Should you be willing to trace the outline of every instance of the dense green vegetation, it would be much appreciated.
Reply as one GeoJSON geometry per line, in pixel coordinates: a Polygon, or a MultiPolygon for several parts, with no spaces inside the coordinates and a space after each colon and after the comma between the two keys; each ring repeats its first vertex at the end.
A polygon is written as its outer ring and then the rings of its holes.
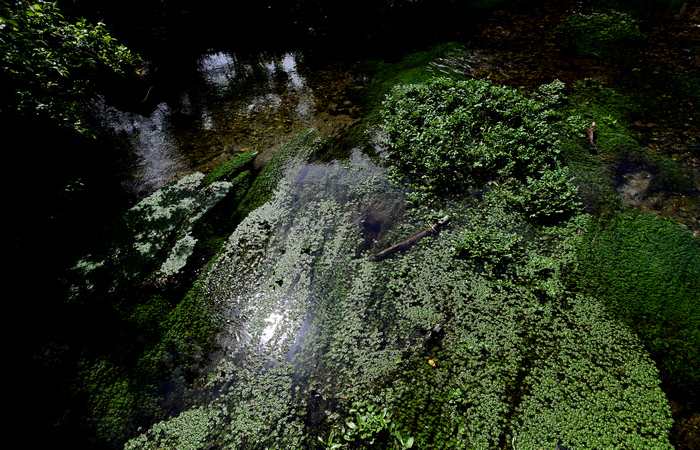
{"type": "MultiPolygon", "coordinates": [[[[578,207],[575,188],[568,180],[568,173],[558,162],[559,145],[555,131],[551,125],[554,114],[545,103],[524,98],[519,92],[484,81],[474,80],[455,81],[447,78],[438,78],[419,85],[410,85],[397,88],[386,103],[383,128],[387,135],[388,156],[394,175],[420,191],[439,196],[464,194],[475,188],[482,188],[488,181],[499,187],[499,195],[534,219],[548,220],[559,219],[573,213],[578,207]]],[[[556,102],[564,85],[556,82],[542,89],[547,102],[556,102]]]]}
{"type": "MultiPolygon", "coordinates": [[[[443,110],[445,99],[483,100],[479,104],[522,103],[538,113],[540,127],[562,136],[562,153],[586,179],[606,176],[595,158],[623,153],[636,143],[628,136],[619,147],[602,126],[599,156],[567,134],[582,127],[579,114],[588,107],[604,109],[611,134],[620,134],[614,114],[623,114],[620,101],[607,105],[593,103],[592,90],[603,88],[589,82],[572,89],[572,101],[564,106],[564,85],[544,87],[537,101],[486,83],[442,79],[395,90],[386,107],[395,113],[384,115],[395,178],[444,198],[440,204],[452,212],[454,219],[448,228],[405,253],[374,264],[348,250],[361,238],[350,224],[361,222],[362,211],[390,192],[386,177],[355,178],[352,173],[372,167],[358,160],[308,173],[299,159],[316,153],[314,133],[303,133],[281,153],[288,168],[285,177],[265,177],[263,183],[279,183],[270,201],[256,209],[237,229],[204,281],[205,288],[234,324],[248,324],[228,342],[230,357],[222,358],[211,382],[227,387],[216,401],[159,425],[129,444],[129,448],[153,448],[164,445],[202,447],[211,442],[229,446],[278,448],[309,447],[320,441],[325,448],[497,448],[516,442],[517,448],[553,447],[558,441],[569,447],[668,448],[670,417],[656,369],[646,351],[662,362],[653,345],[671,349],[661,373],[678,387],[693,384],[695,353],[677,344],[688,342],[697,326],[692,315],[674,323],[672,316],[697,304],[697,244],[673,224],[663,225],[674,237],[668,245],[684,242],[682,283],[672,276],[652,294],[631,273],[643,274],[632,254],[641,246],[626,242],[591,217],[569,209],[555,221],[533,221],[528,211],[539,208],[542,201],[556,204],[559,197],[533,189],[514,206],[507,179],[539,174],[544,179],[559,167],[558,141],[550,141],[532,159],[545,167],[530,168],[527,156],[504,166],[478,172],[479,162],[437,165],[431,177],[416,176],[430,164],[419,164],[406,143],[440,120],[430,109],[443,110]],[[664,292],[673,286],[680,291],[672,300],[664,292]],[[242,404],[243,410],[229,411],[229,404],[242,404]],[[305,338],[294,337],[303,323],[305,338]],[[499,186],[483,190],[489,180],[499,186]],[[623,253],[629,244],[629,265],[623,253]],[[404,97],[415,101],[401,107],[404,97]],[[639,303],[642,291],[650,295],[639,303]]],[[[414,203],[416,210],[400,219],[394,230],[379,241],[389,243],[421,229],[417,218],[436,215],[414,203]]],[[[490,113],[470,122],[458,112],[452,123],[449,111],[442,115],[443,122],[464,125],[442,130],[446,142],[467,126],[488,128],[490,113]]],[[[666,249],[652,243],[648,264],[660,272],[648,275],[649,283],[677,273],[677,264],[650,264],[666,249]]],[[[603,200],[608,215],[620,206],[612,200],[603,200]]],[[[573,198],[571,180],[566,179],[565,199],[573,198]]],[[[622,214],[616,227],[629,227],[629,217],[622,214]]],[[[632,235],[649,238],[648,227],[632,235]]],[[[422,158],[438,158],[441,147],[422,158]]],[[[599,195],[614,197],[604,185],[599,195]]]]}
{"type": "MultiPolygon", "coordinates": [[[[623,207],[613,174],[618,166],[632,162],[653,174],[650,190],[691,191],[693,181],[674,160],[648,152],[636,140],[629,123],[646,112],[641,101],[590,79],[568,86],[557,80],[527,95],[487,80],[471,80],[436,59],[460,51],[456,44],[445,44],[392,63],[370,63],[375,79],[365,90],[366,119],[337,142],[308,129],[283,144],[260,171],[254,167],[257,152],[247,151],[210,173],[186,176],[138,203],[101,236],[101,245],[81,256],[65,277],[66,305],[72,315],[53,342],[41,347],[33,368],[57,375],[51,382],[69,385],[70,405],[51,415],[70,431],[86,430],[94,446],[135,449],[264,448],[509,448],[553,448],[559,442],[570,448],[670,448],[668,394],[698,402],[700,379],[700,245],[687,231],[671,221],[623,207]],[[448,211],[452,222],[408,249],[376,262],[369,255],[423,231],[448,211]],[[373,156],[337,147],[362,135],[373,156]]],[[[69,130],[85,132],[79,105],[93,91],[89,76],[104,68],[118,72],[135,57],[111,38],[101,24],[69,23],[49,4],[3,3],[0,27],[12,112],[58,123],[69,130]]],[[[580,53],[615,59],[619,47],[644,38],[630,16],[612,13],[572,16],[559,27],[580,53]]],[[[162,3],[156,13],[163,39],[186,20],[188,9],[178,2],[162,3]]],[[[338,18],[333,16],[309,34],[330,35],[338,18]]],[[[464,1],[471,6],[491,7],[499,1],[464,1]]],[[[319,11],[344,12],[323,2],[301,2],[323,6],[319,11]]],[[[423,8],[428,2],[400,2],[401,8],[423,8]]],[[[389,2],[380,2],[379,15],[390,14],[389,2]]],[[[390,32],[375,24],[362,31],[390,32]]]]}
{"type": "Polygon", "coordinates": [[[697,387],[700,383],[697,373],[698,323],[696,311],[700,296],[697,261],[700,256],[700,248],[688,231],[672,221],[632,211],[622,204],[616,188],[618,183],[613,174],[619,165],[632,165],[653,174],[648,192],[691,192],[694,187],[689,175],[674,161],[667,157],[647,151],[634,138],[629,124],[645,114],[644,106],[632,95],[619,93],[595,80],[586,79],[571,88],[567,106],[561,110],[565,118],[564,127],[581,137],[592,120],[596,122],[596,151],[582,138],[565,137],[562,153],[578,182],[586,210],[594,214],[599,220],[587,227],[577,246],[576,268],[568,279],[573,288],[599,298],[613,317],[629,325],[640,338],[658,366],[666,391],[697,402],[697,387]]]}
{"type": "Polygon", "coordinates": [[[628,325],[638,334],[659,368],[665,386],[669,391],[694,399],[698,398],[700,355],[700,314],[697,307],[700,300],[700,244],[674,222],[624,209],[612,220],[592,226],[580,240],[577,259],[579,263],[575,277],[585,290],[604,301],[612,315],[628,325]]]}
{"type": "MultiPolygon", "coordinates": [[[[224,311],[230,323],[227,353],[210,374],[209,385],[220,386],[214,401],[158,425],[128,444],[128,448],[201,448],[211,443],[230,447],[309,448],[321,440],[326,448],[491,448],[504,446],[515,438],[519,448],[553,447],[561,439],[567,446],[666,448],[670,418],[655,367],[630,329],[610,317],[595,298],[568,292],[563,277],[574,258],[575,243],[590,219],[585,215],[550,228],[529,224],[523,216],[504,207],[497,197],[453,206],[455,221],[435,238],[427,238],[408,252],[374,264],[351,250],[361,238],[358,220],[383,197],[385,213],[400,206],[401,197],[378,168],[361,159],[308,169],[304,164],[292,163],[270,201],[253,211],[232,235],[223,252],[203,278],[203,288],[224,311]],[[243,322],[243,335],[234,333],[243,322]],[[385,198],[395,198],[392,207],[385,198]]],[[[422,228],[417,214],[406,216],[384,241],[391,242],[422,228]]]]}
{"type": "Polygon", "coordinates": [[[85,423],[107,443],[133,436],[138,425],[161,421],[127,443],[127,448],[203,448],[211,444],[235,448],[422,448],[493,448],[516,444],[518,448],[539,448],[560,442],[569,447],[667,448],[671,421],[657,366],[667,392],[697,386],[697,339],[698,245],[675,225],[637,214],[622,213],[605,162],[633,153],[657,165],[659,173],[673,173],[672,164],[646,155],[624,127],[634,102],[590,80],[570,88],[559,82],[544,86],[530,99],[515,91],[486,81],[434,78],[391,90],[382,114],[391,178],[367,158],[356,153],[343,162],[309,163],[334,145],[314,131],[303,132],[281,147],[258,174],[252,166],[256,154],[250,150],[209,174],[186,177],[138,204],[115,230],[120,239],[77,263],[72,299],[82,304],[109,305],[127,324],[108,333],[114,336],[137,332],[143,343],[125,353],[124,346],[86,352],[79,361],[81,377],[76,385],[93,415],[85,423]],[[376,263],[361,248],[377,251],[423,229],[422,218],[439,217],[448,210],[454,218],[448,227],[407,251],[376,263]],[[196,254],[216,255],[194,283],[178,276],[196,254]],[[156,392],[170,378],[186,400],[171,408],[156,392]],[[580,136],[591,113],[599,122],[596,153],[580,136]],[[370,242],[363,222],[383,216],[384,230],[370,242]],[[401,183],[420,193],[406,214],[401,183]],[[602,214],[602,221],[580,212],[577,190],[582,189],[585,206],[602,214]],[[135,279],[152,287],[132,289],[126,281],[135,279]]]}
{"type": "Polygon", "coordinates": [[[81,109],[85,101],[95,94],[95,77],[106,70],[122,74],[134,70],[136,56],[109,34],[103,23],[90,24],[84,18],[73,23],[65,20],[56,4],[40,0],[31,3],[17,0],[0,1],[0,52],[2,56],[2,69],[1,80],[3,103],[0,108],[0,115],[4,120],[16,120],[16,115],[38,118],[84,133],[88,132],[81,109]]]}

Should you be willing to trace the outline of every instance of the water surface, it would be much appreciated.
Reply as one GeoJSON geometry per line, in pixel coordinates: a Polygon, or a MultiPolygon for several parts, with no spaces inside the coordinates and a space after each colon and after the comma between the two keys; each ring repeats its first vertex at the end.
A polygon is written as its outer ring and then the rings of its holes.
{"type": "Polygon", "coordinates": [[[121,137],[127,154],[123,185],[124,191],[137,198],[142,198],[172,181],[194,172],[206,173],[245,150],[256,149],[261,153],[260,163],[264,162],[275,148],[303,129],[313,128],[329,136],[336,136],[358,121],[360,110],[353,100],[366,84],[366,78],[356,70],[353,63],[337,63],[307,64],[302,53],[266,54],[243,58],[226,51],[213,51],[203,54],[180,80],[167,87],[165,94],[157,95],[159,88],[147,90],[146,101],[154,101],[150,96],[158,96],[156,106],[149,115],[125,111],[103,104],[100,109],[103,122],[121,137]]]}

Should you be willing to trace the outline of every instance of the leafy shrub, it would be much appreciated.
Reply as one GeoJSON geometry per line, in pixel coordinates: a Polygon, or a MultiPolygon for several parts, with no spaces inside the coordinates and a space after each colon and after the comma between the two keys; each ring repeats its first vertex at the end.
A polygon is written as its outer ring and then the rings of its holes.
{"type": "Polygon", "coordinates": [[[563,167],[553,170],[544,171],[539,178],[527,177],[526,183],[521,185],[511,200],[517,209],[523,212],[527,217],[540,221],[557,221],[569,215],[580,208],[578,189],[571,182],[571,177],[569,171],[563,167]]]}
{"type": "Polygon", "coordinates": [[[553,167],[555,163],[556,139],[544,118],[546,114],[539,103],[529,101],[516,91],[485,81],[472,80],[458,81],[437,77],[421,85],[402,86],[396,89],[386,103],[384,113],[384,129],[388,135],[388,156],[394,168],[394,175],[411,184],[444,193],[450,191],[464,192],[468,187],[477,187],[490,180],[532,175],[541,169],[553,167]]]}
{"type": "Polygon", "coordinates": [[[627,14],[614,11],[608,13],[595,12],[589,15],[581,14],[574,14],[567,17],[562,23],[557,26],[557,30],[567,36],[572,42],[578,52],[582,54],[607,58],[628,58],[632,47],[643,38],[642,32],[634,19],[627,14]]]}
{"type": "Polygon", "coordinates": [[[513,268],[515,263],[520,262],[523,256],[523,224],[515,219],[513,215],[496,206],[483,211],[478,215],[471,215],[472,225],[465,228],[454,242],[455,255],[468,260],[475,264],[475,269],[500,273],[513,268]]]}
{"type": "MultiPolygon", "coordinates": [[[[420,85],[403,86],[396,89],[386,102],[383,114],[388,154],[393,177],[431,195],[464,194],[471,188],[479,188],[490,180],[514,190],[512,202],[533,219],[562,217],[578,209],[576,191],[568,179],[566,171],[558,167],[557,158],[559,146],[556,133],[551,125],[553,114],[543,103],[525,98],[517,91],[485,81],[473,80],[457,81],[439,77],[420,85]]],[[[563,83],[555,82],[541,90],[540,97],[549,105],[562,101],[563,83]]]]}
{"type": "Polygon", "coordinates": [[[103,23],[91,24],[82,18],[74,24],[65,20],[56,3],[39,0],[28,2],[9,0],[0,4],[0,30],[2,34],[0,41],[0,64],[2,68],[2,93],[3,101],[0,112],[4,117],[16,113],[23,116],[36,117],[82,133],[88,133],[82,109],[82,103],[94,96],[96,74],[105,71],[123,74],[133,66],[137,57],[110,35],[103,23]]]}

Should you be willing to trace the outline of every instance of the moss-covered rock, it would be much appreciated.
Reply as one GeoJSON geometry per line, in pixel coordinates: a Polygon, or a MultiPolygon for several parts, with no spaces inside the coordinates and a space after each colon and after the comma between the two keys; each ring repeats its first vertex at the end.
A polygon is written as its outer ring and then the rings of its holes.
{"type": "Polygon", "coordinates": [[[253,164],[258,154],[259,153],[253,150],[248,150],[238,155],[227,162],[221,165],[205,177],[202,181],[202,186],[207,186],[218,181],[232,181],[240,174],[244,172],[253,170],[253,164]]]}
{"type": "Polygon", "coordinates": [[[631,210],[623,210],[615,220],[591,227],[581,239],[578,249],[578,265],[574,279],[584,290],[601,299],[615,318],[627,324],[640,338],[657,363],[666,388],[696,399],[700,394],[697,389],[700,384],[700,334],[700,245],[687,229],[670,220],[631,210]]]}

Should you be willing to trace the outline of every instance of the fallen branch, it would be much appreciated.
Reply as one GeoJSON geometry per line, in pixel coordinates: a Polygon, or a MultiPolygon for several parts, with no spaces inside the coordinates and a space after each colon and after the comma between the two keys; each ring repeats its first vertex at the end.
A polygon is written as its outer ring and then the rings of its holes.
{"type": "Polygon", "coordinates": [[[144,99],[140,102],[145,102],[147,99],[150,93],[154,86],[151,86],[148,90],[146,95],[144,99]]]}
{"type": "Polygon", "coordinates": [[[416,243],[421,239],[437,231],[451,220],[451,216],[447,215],[433,225],[428,224],[430,227],[413,236],[378,253],[370,257],[369,261],[378,261],[395,252],[409,247],[416,243]]]}

